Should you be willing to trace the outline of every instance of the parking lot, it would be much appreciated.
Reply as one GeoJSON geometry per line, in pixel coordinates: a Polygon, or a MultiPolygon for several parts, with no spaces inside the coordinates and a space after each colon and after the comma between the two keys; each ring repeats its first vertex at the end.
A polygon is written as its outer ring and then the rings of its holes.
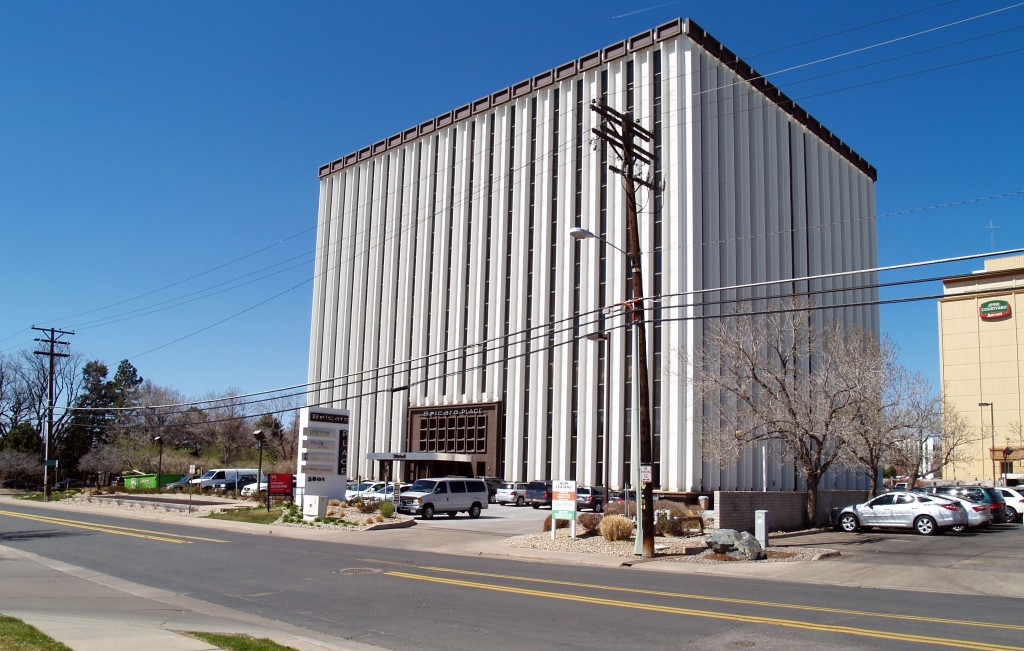
{"type": "Polygon", "coordinates": [[[777,547],[798,546],[831,548],[839,551],[844,558],[882,565],[912,565],[918,567],[937,567],[1006,572],[1024,575],[1024,532],[1020,523],[991,525],[987,528],[933,536],[922,536],[910,530],[876,529],[851,533],[828,531],[791,535],[780,535],[769,541],[771,545],[777,547]]]}
{"type": "Polygon", "coordinates": [[[478,519],[472,519],[465,513],[459,513],[454,519],[440,513],[431,520],[417,519],[417,527],[426,527],[432,529],[471,531],[480,534],[507,537],[530,533],[541,533],[544,519],[552,512],[547,508],[534,509],[529,506],[499,505],[491,502],[478,519]]]}

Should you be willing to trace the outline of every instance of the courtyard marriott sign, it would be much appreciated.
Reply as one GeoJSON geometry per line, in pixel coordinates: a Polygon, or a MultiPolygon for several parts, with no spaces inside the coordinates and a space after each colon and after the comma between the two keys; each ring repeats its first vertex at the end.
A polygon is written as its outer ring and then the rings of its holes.
{"type": "Polygon", "coordinates": [[[980,318],[983,320],[995,320],[1005,318],[1011,316],[1011,309],[1009,303],[1003,300],[992,300],[982,304],[980,308],[980,318]]]}

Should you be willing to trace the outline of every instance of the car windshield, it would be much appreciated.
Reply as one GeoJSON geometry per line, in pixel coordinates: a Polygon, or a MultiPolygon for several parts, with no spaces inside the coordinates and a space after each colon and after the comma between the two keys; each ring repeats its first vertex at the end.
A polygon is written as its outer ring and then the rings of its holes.
{"type": "Polygon", "coordinates": [[[354,490],[360,491],[364,491],[373,487],[375,485],[371,482],[361,482],[354,487],[354,490]]]}
{"type": "Polygon", "coordinates": [[[433,491],[437,483],[436,481],[428,480],[416,480],[409,489],[410,492],[421,492],[428,493],[433,491]]]}
{"type": "Polygon", "coordinates": [[[501,489],[510,490],[514,490],[515,486],[513,483],[503,483],[499,485],[500,490],[501,489]]]}
{"type": "Polygon", "coordinates": [[[201,477],[201,479],[209,479],[213,478],[216,473],[217,475],[217,471],[213,470],[207,470],[201,477]]]}

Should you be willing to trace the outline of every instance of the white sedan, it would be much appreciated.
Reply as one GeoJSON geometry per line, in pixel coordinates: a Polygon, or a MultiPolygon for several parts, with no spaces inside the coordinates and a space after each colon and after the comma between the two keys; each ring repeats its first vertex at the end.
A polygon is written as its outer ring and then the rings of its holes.
{"type": "MultiPolygon", "coordinates": [[[[246,497],[255,495],[257,491],[257,483],[254,482],[244,485],[240,492],[240,496],[246,497]]],[[[266,492],[268,489],[268,481],[262,481],[258,483],[258,492],[266,492]]]]}
{"type": "Polygon", "coordinates": [[[345,493],[345,500],[350,501],[357,497],[366,497],[370,494],[378,490],[382,490],[385,485],[385,482],[367,481],[363,481],[356,485],[349,488],[345,493]]]}

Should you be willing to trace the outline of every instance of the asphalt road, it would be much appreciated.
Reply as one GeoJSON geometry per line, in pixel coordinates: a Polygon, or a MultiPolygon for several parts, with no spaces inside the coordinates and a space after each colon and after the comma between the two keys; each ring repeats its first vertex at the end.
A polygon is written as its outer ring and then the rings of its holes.
{"type": "MultiPolygon", "coordinates": [[[[1019,648],[1024,626],[1018,623],[1022,600],[890,590],[864,589],[625,569],[526,562],[299,539],[76,512],[60,512],[20,503],[0,509],[0,543],[126,580],[388,649],[678,648],[685,649],[755,648],[762,649],[897,649],[926,646],[986,649],[1019,648]]],[[[468,521],[443,518],[427,525],[449,528],[456,545],[460,527],[475,526],[468,521]]],[[[898,538],[874,542],[864,537],[861,544],[907,546],[898,538]]],[[[498,536],[502,526],[495,516],[488,524],[498,536]]]]}

